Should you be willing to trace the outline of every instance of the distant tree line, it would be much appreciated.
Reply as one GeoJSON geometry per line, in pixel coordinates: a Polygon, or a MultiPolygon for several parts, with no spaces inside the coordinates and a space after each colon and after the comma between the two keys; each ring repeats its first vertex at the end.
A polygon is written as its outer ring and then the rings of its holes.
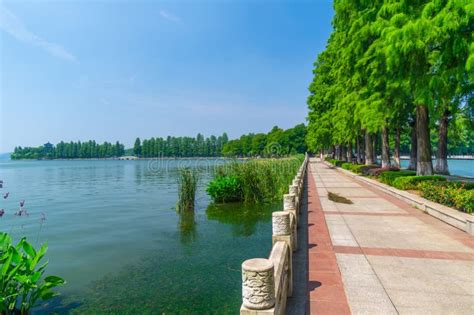
{"type": "Polygon", "coordinates": [[[229,141],[227,133],[217,136],[204,137],[200,132],[196,137],[175,137],[169,136],[165,138],[159,137],[141,140],[140,138],[136,138],[133,148],[127,149],[118,141],[114,144],[107,142],[99,144],[92,140],[85,142],[61,142],[55,145],[48,143],[38,147],[16,147],[11,155],[11,159],[72,159],[107,158],[120,157],[126,155],[133,155],[143,158],[174,157],[215,157],[226,156],[230,157],[280,156],[306,152],[305,138],[307,129],[303,123],[292,128],[284,130],[276,126],[268,133],[250,133],[234,140],[229,141]]]}
{"type": "Polygon", "coordinates": [[[160,137],[156,138],[144,139],[143,142],[138,137],[136,140],[133,149],[133,153],[135,156],[147,158],[158,157],[211,157],[222,156],[223,147],[228,143],[228,135],[225,133],[217,137],[213,135],[209,137],[205,138],[202,134],[198,133],[196,137],[173,137],[169,136],[165,138],[160,137]]]}
{"type": "Polygon", "coordinates": [[[307,147],[305,142],[306,132],[306,127],[304,124],[300,124],[292,128],[285,130],[282,129],[277,126],[274,126],[269,133],[256,133],[258,134],[251,133],[243,135],[238,139],[229,141],[224,147],[222,152],[224,156],[240,156],[244,157],[259,156],[279,156],[288,155],[306,152],[307,147]]]}
{"type": "Polygon", "coordinates": [[[105,158],[118,157],[124,155],[125,150],[124,145],[118,142],[118,141],[114,144],[107,142],[100,144],[97,143],[93,140],[85,142],[64,142],[62,141],[55,146],[48,142],[45,145],[37,147],[15,147],[14,151],[11,155],[11,159],[75,159],[80,158],[84,159],[93,158],[105,158]]]}

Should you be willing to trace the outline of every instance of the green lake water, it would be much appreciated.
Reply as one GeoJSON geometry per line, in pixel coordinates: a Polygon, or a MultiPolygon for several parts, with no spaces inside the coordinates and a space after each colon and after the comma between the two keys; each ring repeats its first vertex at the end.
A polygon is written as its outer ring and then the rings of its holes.
{"type": "Polygon", "coordinates": [[[280,209],[280,204],[250,207],[237,204],[222,206],[212,205],[204,189],[211,176],[213,167],[223,161],[172,160],[156,161],[103,161],[0,161],[0,177],[5,183],[1,193],[10,192],[9,197],[0,201],[6,212],[0,220],[0,230],[10,232],[17,241],[23,234],[36,244],[48,241],[49,247],[47,258],[50,262],[46,273],[62,276],[68,284],[61,288],[62,296],[33,313],[121,314],[141,314],[145,313],[162,314],[236,314],[241,304],[241,263],[248,258],[267,256],[271,248],[271,212],[280,209]],[[197,167],[202,171],[195,213],[179,216],[174,209],[177,199],[176,169],[181,166],[197,167]],[[15,216],[19,201],[24,199],[29,216],[15,216]]]}

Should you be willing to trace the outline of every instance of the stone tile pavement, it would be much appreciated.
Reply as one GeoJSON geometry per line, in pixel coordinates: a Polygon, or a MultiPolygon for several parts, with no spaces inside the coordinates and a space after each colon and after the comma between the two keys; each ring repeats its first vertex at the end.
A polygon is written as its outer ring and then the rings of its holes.
{"type": "Polygon", "coordinates": [[[474,314],[474,237],[444,223],[377,189],[356,181],[325,165],[312,159],[309,167],[307,188],[308,240],[308,312],[314,314],[474,314]],[[352,204],[336,203],[328,199],[328,192],[336,193],[351,200],[352,204]]]}

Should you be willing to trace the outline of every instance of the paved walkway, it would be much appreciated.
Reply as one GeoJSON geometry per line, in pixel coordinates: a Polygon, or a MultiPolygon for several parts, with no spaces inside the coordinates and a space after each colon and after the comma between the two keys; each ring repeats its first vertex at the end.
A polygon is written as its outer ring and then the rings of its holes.
{"type": "Polygon", "coordinates": [[[434,218],[387,194],[344,175],[312,158],[308,175],[308,272],[309,310],[312,314],[474,314],[474,238],[434,218]],[[352,204],[335,203],[328,199],[328,192],[336,193],[351,200],[352,204]]]}

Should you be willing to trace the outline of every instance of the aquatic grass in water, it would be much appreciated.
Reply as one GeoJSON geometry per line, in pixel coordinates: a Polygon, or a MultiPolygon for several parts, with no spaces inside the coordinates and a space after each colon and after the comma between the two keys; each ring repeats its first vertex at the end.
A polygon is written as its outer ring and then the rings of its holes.
{"type": "Polygon", "coordinates": [[[219,202],[226,201],[227,197],[222,194],[239,189],[239,193],[234,193],[233,196],[240,196],[240,200],[232,200],[235,201],[242,201],[248,203],[252,203],[269,202],[282,199],[283,195],[288,191],[288,187],[298,170],[305,156],[299,155],[291,158],[275,159],[259,159],[247,161],[242,163],[235,161],[219,167],[214,180],[209,183],[208,192],[215,202],[219,202]],[[234,187],[224,187],[227,189],[222,189],[218,184],[225,183],[229,185],[233,183],[229,181],[223,181],[223,178],[235,178],[234,187]]]}
{"type": "Polygon", "coordinates": [[[189,168],[184,168],[179,170],[178,171],[178,200],[177,209],[179,212],[189,210],[194,210],[196,190],[199,177],[198,172],[189,168]]]}

